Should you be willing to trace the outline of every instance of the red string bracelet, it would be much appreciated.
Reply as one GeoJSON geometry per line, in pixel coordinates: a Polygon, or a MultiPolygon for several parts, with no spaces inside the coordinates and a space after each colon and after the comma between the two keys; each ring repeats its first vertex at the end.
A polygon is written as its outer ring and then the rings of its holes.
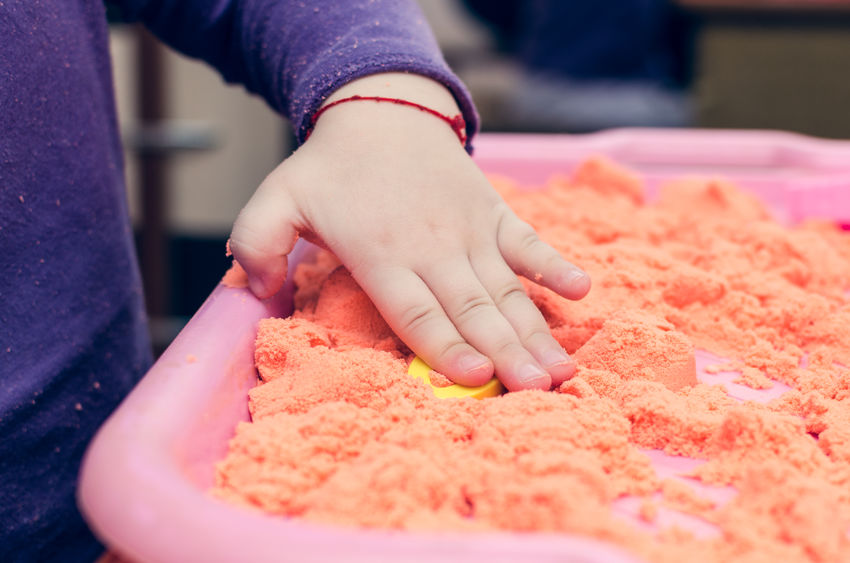
{"type": "Polygon", "coordinates": [[[402,99],[377,96],[364,96],[354,95],[349,97],[340,99],[330,103],[317,110],[312,116],[310,120],[310,128],[305,136],[305,140],[309,137],[316,123],[321,115],[329,109],[339,104],[352,101],[365,101],[386,102],[413,107],[437,117],[448,123],[451,128],[458,137],[462,145],[466,145],[467,138],[465,121],[460,113],[452,117],[420,104],[402,99]]]}

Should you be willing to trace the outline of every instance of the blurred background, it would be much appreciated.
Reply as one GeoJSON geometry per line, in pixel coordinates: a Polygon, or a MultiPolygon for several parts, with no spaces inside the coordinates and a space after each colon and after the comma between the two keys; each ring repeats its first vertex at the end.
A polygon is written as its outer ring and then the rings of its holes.
{"type": "MultiPolygon", "coordinates": [[[[483,132],[583,133],[623,126],[781,129],[830,138],[850,138],[850,0],[438,0],[419,0],[450,65],[470,89],[482,116],[483,132]]],[[[212,69],[167,50],[140,28],[121,23],[119,14],[110,8],[112,51],[119,112],[125,143],[129,194],[156,351],[163,350],[210,293],[229,264],[223,250],[233,219],[264,177],[294,149],[290,126],[257,98],[224,83],[212,69]]]]}

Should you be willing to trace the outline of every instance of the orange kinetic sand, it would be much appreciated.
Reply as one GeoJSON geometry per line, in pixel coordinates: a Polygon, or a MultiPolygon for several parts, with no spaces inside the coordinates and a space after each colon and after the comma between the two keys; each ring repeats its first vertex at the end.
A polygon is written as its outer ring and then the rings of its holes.
{"type": "Polygon", "coordinates": [[[242,505],[325,524],[417,530],[494,530],[565,532],[610,541],[649,561],[762,562],[783,561],[850,562],[850,373],[850,237],[826,223],[813,222],[789,228],[772,221],[762,203],[726,182],[687,180],[664,187],[656,203],[645,203],[640,178],[604,160],[593,160],[569,177],[555,177],[540,191],[524,192],[504,177],[491,179],[513,208],[564,255],[587,270],[595,281],[590,295],[580,302],[569,302],[529,282],[525,286],[559,340],[578,362],[578,375],[552,392],[522,391],[491,399],[436,399],[426,387],[405,373],[412,354],[393,334],[347,272],[329,254],[297,271],[296,313],[290,318],[263,320],[257,337],[256,362],[262,382],[249,393],[252,422],[239,424],[227,458],[218,465],[214,495],[242,505]],[[726,387],[697,381],[694,349],[723,358],[702,371],[702,381],[733,371],[738,383],[779,397],[769,402],[743,402],[730,396],[726,387]],[[660,474],[651,461],[665,455],[686,457],[687,477],[660,474]]]}

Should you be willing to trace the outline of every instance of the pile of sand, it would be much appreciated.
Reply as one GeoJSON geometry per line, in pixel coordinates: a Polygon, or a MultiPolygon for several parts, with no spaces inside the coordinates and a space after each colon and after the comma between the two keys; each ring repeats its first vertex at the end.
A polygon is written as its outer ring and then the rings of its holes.
{"type": "Polygon", "coordinates": [[[787,228],[771,220],[761,202],[723,181],[682,181],[664,188],[657,202],[644,204],[640,179],[610,163],[594,159],[571,176],[552,179],[542,191],[522,192],[507,179],[491,179],[512,207],[565,256],[589,272],[595,284],[589,296],[576,304],[527,282],[528,293],[544,313],[556,337],[579,363],[578,374],[553,392],[522,391],[487,400],[439,400],[405,372],[411,352],[395,337],[348,273],[327,255],[297,271],[296,313],[289,319],[265,319],[260,326],[255,359],[263,382],[250,392],[251,423],[241,423],[217,472],[215,496],[275,513],[330,524],[404,529],[561,531],[605,539],[652,561],[850,561],[850,371],[850,282],[850,237],[825,222],[787,228]],[[732,360],[707,371],[735,370],[740,383],[762,390],[782,381],[793,389],[767,405],[736,401],[720,386],[694,383],[694,346],[732,360]],[[706,484],[736,488],[722,503],[677,480],[656,476],[646,449],[703,460],[691,475],[706,484]],[[703,534],[657,524],[658,511],[670,509],[699,517],[714,526],[717,533],[703,534]],[[639,498],[639,516],[647,525],[629,524],[613,507],[624,497],[639,498]]]}

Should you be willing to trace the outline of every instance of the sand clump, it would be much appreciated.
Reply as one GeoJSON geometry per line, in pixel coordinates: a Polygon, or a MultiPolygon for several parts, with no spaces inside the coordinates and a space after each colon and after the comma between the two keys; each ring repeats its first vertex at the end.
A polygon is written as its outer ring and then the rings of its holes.
{"type": "Polygon", "coordinates": [[[228,455],[218,466],[215,496],[277,514],[328,524],[416,530],[500,530],[566,532],[610,541],[649,561],[850,561],[850,356],[850,238],[832,225],[813,221],[789,228],[774,222],[761,202],[725,181],[685,180],[664,187],[656,202],[646,203],[640,177],[600,158],[580,167],[572,176],[554,177],[543,189],[526,193],[508,178],[491,179],[511,206],[557,249],[590,272],[595,285],[586,299],[570,303],[529,282],[525,287],[550,324],[554,335],[577,360],[577,375],[552,392],[522,391],[483,401],[434,398],[425,386],[405,374],[411,352],[398,340],[344,268],[329,254],[297,271],[296,313],[289,319],[264,319],[258,330],[256,361],[261,383],[249,393],[252,421],[239,424],[228,455]],[[698,382],[693,352],[697,348],[727,359],[703,372],[737,371],[737,382],[754,389],[771,389],[778,381],[791,389],[770,402],[739,401],[722,386],[698,382]],[[697,460],[684,477],[661,477],[651,463],[649,449],[697,460]],[[707,523],[713,533],[660,524],[670,509],[707,523]],[[627,499],[636,499],[633,525],[613,507],[627,499]]]}

